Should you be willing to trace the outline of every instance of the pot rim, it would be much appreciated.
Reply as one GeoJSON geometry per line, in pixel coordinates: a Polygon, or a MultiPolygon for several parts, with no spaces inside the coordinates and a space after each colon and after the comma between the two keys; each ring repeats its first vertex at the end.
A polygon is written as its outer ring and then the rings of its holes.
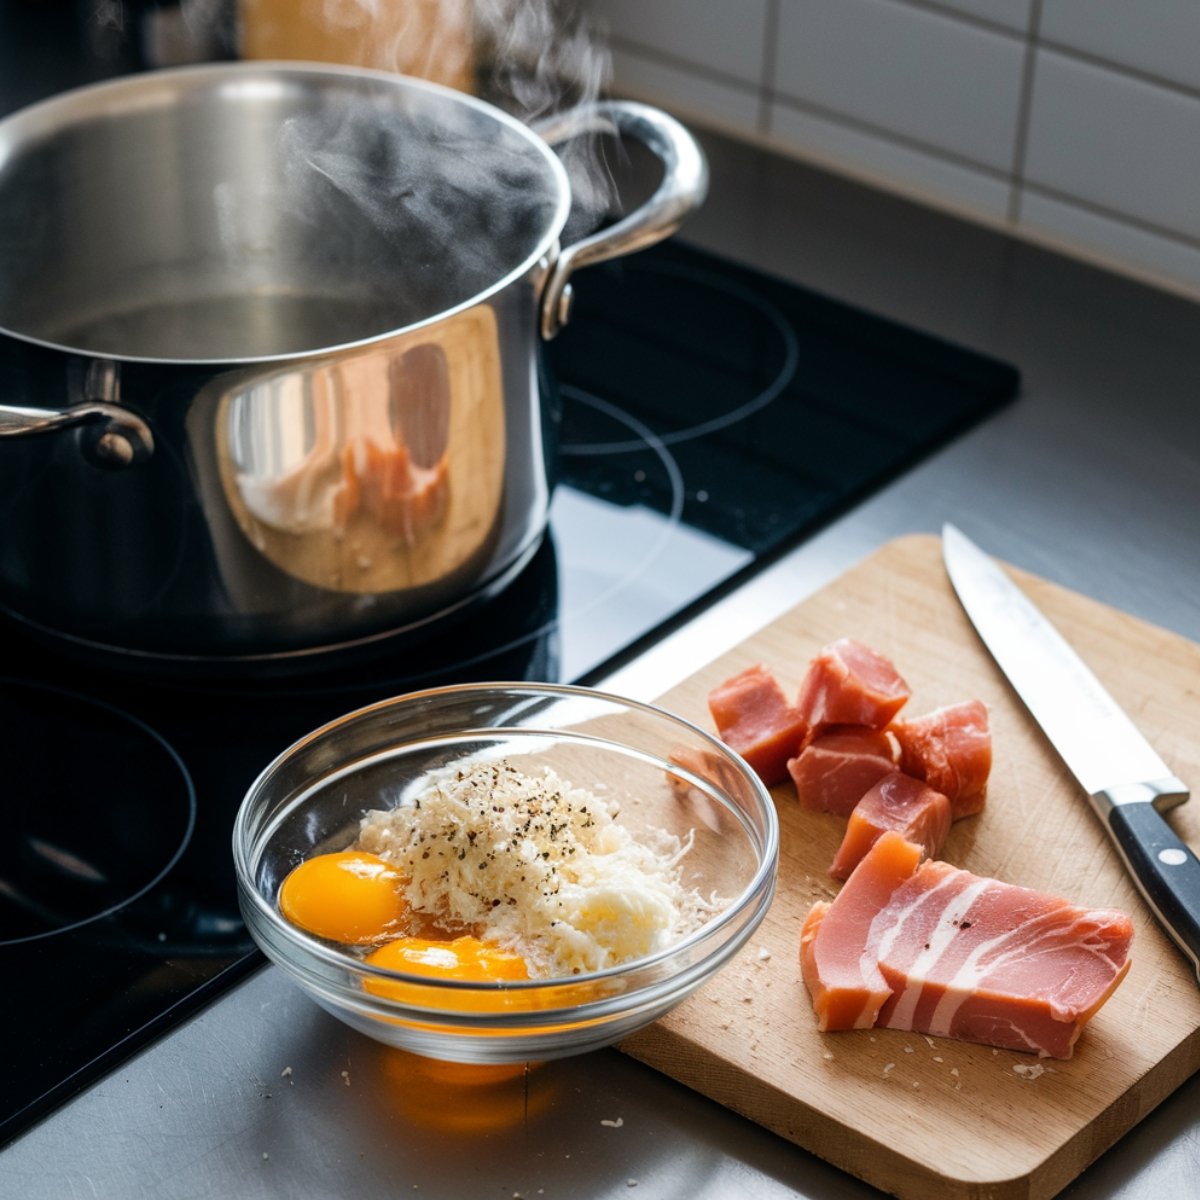
{"type": "Polygon", "coordinates": [[[431,326],[482,303],[501,292],[541,264],[548,273],[558,255],[560,235],[570,213],[572,187],[563,164],[549,144],[523,122],[480,98],[431,81],[388,71],[340,64],[297,60],[246,60],[156,69],[80,86],[32,103],[0,119],[0,171],[8,154],[25,140],[69,126],[76,119],[95,111],[91,104],[98,96],[151,91],[163,81],[181,81],[199,86],[223,78],[310,76],[325,75],[374,80],[389,86],[436,95],[448,103],[470,108],[518,133],[546,165],[556,191],[556,206],[543,234],[532,251],[510,271],[467,299],[418,321],[363,338],[294,352],[225,358],[176,358],[99,352],[38,337],[0,324],[0,334],[41,348],[94,360],[178,367],[227,368],[306,361],[377,344],[431,326]]]}

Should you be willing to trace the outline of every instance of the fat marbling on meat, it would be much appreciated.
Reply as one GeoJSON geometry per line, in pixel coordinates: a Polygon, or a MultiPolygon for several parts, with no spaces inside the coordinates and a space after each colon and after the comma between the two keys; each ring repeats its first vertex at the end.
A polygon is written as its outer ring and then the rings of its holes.
{"type": "Polygon", "coordinates": [[[1083,1028],[1128,972],[1133,928],[1129,917],[1115,910],[1083,908],[1057,896],[979,876],[937,860],[922,861],[921,849],[891,830],[880,837],[832,902],[815,904],[801,930],[801,969],[822,1030],[881,1027],[959,1039],[1062,1059],[1069,1057],[1083,1028]]]}
{"type": "Polygon", "coordinates": [[[859,725],[882,730],[911,696],[909,687],[888,658],[854,638],[843,637],[826,646],[811,661],[800,687],[797,706],[809,729],[816,734],[831,725],[859,725]]]}
{"type": "Polygon", "coordinates": [[[787,760],[787,769],[795,786],[800,806],[807,810],[833,813],[847,817],[868,790],[884,776],[896,770],[898,750],[895,741],[884,731],[858,726],[833,727],[833,728],[808,740],[795,758],[787,760]]]}

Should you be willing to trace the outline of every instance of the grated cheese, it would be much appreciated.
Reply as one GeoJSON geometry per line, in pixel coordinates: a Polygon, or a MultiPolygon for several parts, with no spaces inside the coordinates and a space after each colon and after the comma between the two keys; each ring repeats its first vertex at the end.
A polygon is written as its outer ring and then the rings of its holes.
{"type": "Polygon", "coordinates": [[[616,819],[617,804],[564,781],[548,769],[537,775],[523,773],[506,761],[486,761],[433,774],[419,793],[404,796],[395,809],[371,811],[362,821],[358,846],[391,862],[407,878],[406,897],[413,909],[445,923],[476,929],[478,935],[524,956],[532,976],[552,978],[599,970],[654,953],[700,925],[718,905],[681,885],[679,863],[692,844],[661,831],[651,845],[635,839],[616,819]]]}

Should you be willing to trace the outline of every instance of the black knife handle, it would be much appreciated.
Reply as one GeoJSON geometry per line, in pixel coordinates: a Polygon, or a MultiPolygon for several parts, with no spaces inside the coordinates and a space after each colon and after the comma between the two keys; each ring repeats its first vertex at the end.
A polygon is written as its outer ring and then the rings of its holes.
{"type": "Polygon", "coordinates": [[[1139,802],[1112,806],[1107,815],[1109,832],[1140,890],[1166,931],[1190,960],[1200,980],[1200,860],[1178,836],[1151,802],[1139,802]]]}

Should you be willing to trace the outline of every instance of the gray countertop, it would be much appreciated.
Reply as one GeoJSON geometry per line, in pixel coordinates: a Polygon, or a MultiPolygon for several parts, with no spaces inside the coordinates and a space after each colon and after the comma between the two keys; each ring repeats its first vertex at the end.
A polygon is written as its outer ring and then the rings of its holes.
{"type": "MultiPolygon", "coordinates": [[[[1193,639],[1200,639],[1200,306],[754,149],[705,135],[714,175],[711,199],[686,232],[689,240],[831,295],[1014,362],[1024,374],[1021,399],[862,505],[608,681],[612,688],[649,699],[898,534],[937,530],[949,518],[1002,558],[1193,639]]],[[[467,1197],[802,1197],[829,1200],[879,1193],[615,1051],[541,1066],[523,1077],[469,1087],[442,1079],[437,1066],[398,1059],[326,1016],[272,968],[264,968],[0,1153],[0,1195],[7,1197],[467,1197]]],[[[1200,1077],[1194,1077],[1064,1193],[1073,1199],[1194,1196],[1200,1153],[1200,1077]]]]}

